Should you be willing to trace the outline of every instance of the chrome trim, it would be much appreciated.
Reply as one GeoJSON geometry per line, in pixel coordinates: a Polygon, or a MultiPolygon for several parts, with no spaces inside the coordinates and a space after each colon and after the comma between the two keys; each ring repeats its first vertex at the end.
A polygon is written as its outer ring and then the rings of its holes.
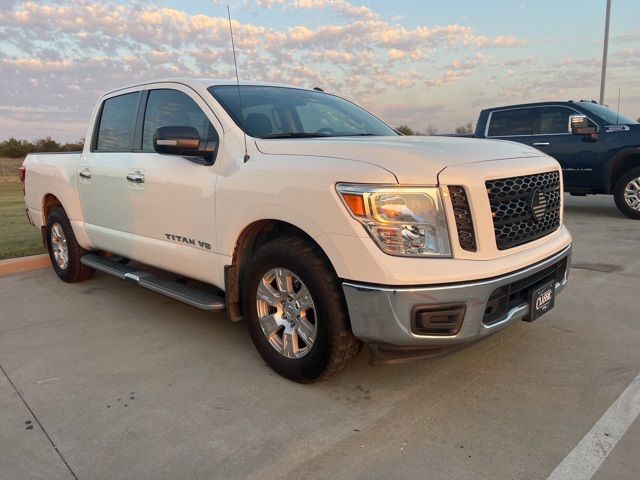
{"type": "Polygon", "coordinates": [[[135,171],[126,175],[126,179],[131,182],[136,183],[144,183],[145,179],[145,174],[139,171],[135,171]]]}
{"type": "MultiPolygon", "coordinates": [[[[488,326],[482,323],[488,298],[495,289],[527,277],[550,266],[571,255],[571,244],[550,257],[529,267],[497,277],[476,281],[419,287],[395,287],[366,285],[348,281],[342,282],[354,335],[365,342],[399,346],[442,346],[453,345],[471,341],[494,332],[526,316],[530,310],[528,304],[520,304],[508,311],[504,319],[488,326]],[[411,329],[411,311],[416,305],[447,304],[452,303],[465,304],[467,309],[462,327],[456,335],[444,336],[415,335],[411,329]]],[[[555,285],[556,293],[560,293],[566,284],[570,268],[569,261],[564,279],[555,285]]]]}
{"type": "Polygon", "coordinates": [[[496,110],[492,110],[489,114],[485,128],[485,138],[509,138],[524,137],[547,136],[567,135],[571,135],[570,130],[570,125],[567,133],[536,134],[524,135],[511,135],[489,136],[488,134],[492,116],[494,112],[498,112],[509,111],[528,108],[562,107],[572,110],[578,114],[586,116],[589,120],[595,124],[598,132],[600,129],[600,125],[588,116],[572,107],[566,105],[554,104],[549,105],[535,105],[512,108],[507,108],[496,110]]]}

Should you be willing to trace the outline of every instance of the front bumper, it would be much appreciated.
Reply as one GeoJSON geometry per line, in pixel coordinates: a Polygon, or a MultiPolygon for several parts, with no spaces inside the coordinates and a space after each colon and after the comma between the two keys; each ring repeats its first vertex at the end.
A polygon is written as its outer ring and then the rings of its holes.
{"type": "Polygon", "coordinates": [[[353,334],[362,341],[379,346],[412,347],[446,347],[472,341],[495,332],[510,324],[527,317],[529,313],[529,305],[526,299],[528,292],[554,279],[556,295],[563,289],[567,281],[570,267],[571,245],[548,258],[523,269],[493,278],[477,281],[422,287],[393,287],[366,285],[344,281],[343,286],[350,317],[353,334]],[[415,333],[414,320],[416,309],[443,306],[459,306],[464,310],[461,324],[457,333],[432,335],[415,333]],[[507,293],[507,301],[500,315],[489,314],[488,300],[499,291],[507,293]],[[563,269],[557,276],[553,276],[554,267],[563,269]]]}

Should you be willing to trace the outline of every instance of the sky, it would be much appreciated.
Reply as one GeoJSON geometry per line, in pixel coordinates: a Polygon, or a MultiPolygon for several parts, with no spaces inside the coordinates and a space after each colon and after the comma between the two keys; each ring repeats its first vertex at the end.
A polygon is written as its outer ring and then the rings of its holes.
{"type": "MultiPolygon", "coordinates": [[[[226,6],[230,5],[241,80],[272,81],[304,87],[319,87],[354,101],[396,127],[404,123],[420,131],[450,132],[458,125],[475,120],[481,108],[537,101],[599,98],[606,0],[456,0],[452,1],[242,0],[138,0],[134,1],[62,0],[40,1],[0,0],[0,140],[13,136],[30,140],[49,136],[65,142],[84,138],[97,99],[105,92],[137,81],[173,77],[234,78],[226,6]]],[[[640,0],[612,0],[609,54],[605,103],[615,108],[621,91],[621,112],[632,118],[640,118],[640,0]]]]}

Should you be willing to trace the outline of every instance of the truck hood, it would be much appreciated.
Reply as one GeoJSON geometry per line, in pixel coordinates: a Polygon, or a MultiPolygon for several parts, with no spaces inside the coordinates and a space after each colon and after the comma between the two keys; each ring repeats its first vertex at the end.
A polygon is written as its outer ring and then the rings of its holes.
{"type": "Polygon", "coordinates": [[[256,145],[260,152],[273,155],[288,155],[322,157],[330,157],[365,162],[376,165],[393,173],[401,184],[437,184],[437,174],[448,166],[494,160],[542,156],[546,156],[534,148],[521,144],[507,141],[433,136],[425,137],[397,136],[399,137],[343,137],[300,139],[256,139],[256,145]]]}

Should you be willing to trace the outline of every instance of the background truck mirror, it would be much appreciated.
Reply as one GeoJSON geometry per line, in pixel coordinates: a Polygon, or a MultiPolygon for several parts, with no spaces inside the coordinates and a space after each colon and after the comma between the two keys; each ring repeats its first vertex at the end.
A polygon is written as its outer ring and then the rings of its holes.
{"type": "Polygon", "coordinates": [[[597,127],[591,125],[586,115],[571,115],[569,118],[569,130],[571,134],[576,135],[593,135],[597,133],[597,127]]]}

